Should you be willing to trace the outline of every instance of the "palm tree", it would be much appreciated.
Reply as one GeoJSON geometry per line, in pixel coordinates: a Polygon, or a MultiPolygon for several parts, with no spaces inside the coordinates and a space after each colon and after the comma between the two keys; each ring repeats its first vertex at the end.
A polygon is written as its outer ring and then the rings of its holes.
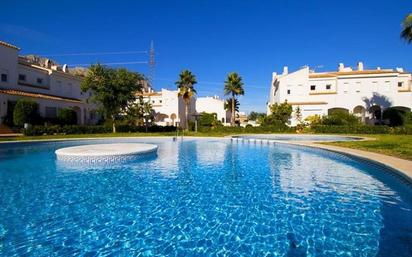
{"type": "Polygon", "coordinates": [[[178,88],[178,96],[180,96],[183,98],[185,105],[185,127],[183,127],[187,130],[189,126],[188,125],[188,118],[189,106],[191,98],[195,96],[196,92],[195,88],[194,90],[194,85],[197,83],[195,75],[193,74],[188,70],[183,70],[179,75],[179,80],[175,82],[178,88]]]}
{"type": "MultiPolygon", "coordinates": [[[[231,98],[229,99],[227,99],[224,103],[224,109],[228,111],[230,111],[231,115],[233,115],[232,108],[233,108],[233,104],[232,103],[233,99],[231,98]]],[[[235,113],[238,112],[239,112],[239,103],[238,99],[234,99],[234,107],[235,113]]]]}
{"type": "Polygon", "coordinates": [[[147,101],[148,102],[144,102],[142,108],[143,116],[145,123],[145,128],[146,134],[148,131],[148,124],[149,120],[153,120],[154,118],[153,112],[154,112],[153,108],[151,103],[147,101]]]}
{"type": "Polygon", "coordinates": [[[231,95],[231,102],[232,106],[231,111],[232,111],[231,120],[231,125],[234,126],[235,122],[235,100],[237,95],[244,95],[244,92],[242,79],[237,73],[233,72],[229,74],[225,82],[224,89],[224,94],[227,95],[231,95]]]}
{"type": "Polygon", "coordinates": [[[407,43],[412,43],[412,13],[408,15],[407,15],[404,20],[402,24],[402,28],[401,37],[406,40],[407,43]]]}

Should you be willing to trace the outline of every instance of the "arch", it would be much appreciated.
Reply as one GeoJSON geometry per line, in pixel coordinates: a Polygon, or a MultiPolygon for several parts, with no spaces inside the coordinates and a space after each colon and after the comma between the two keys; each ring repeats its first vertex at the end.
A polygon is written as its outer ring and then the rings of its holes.
{"type": "Polygon", "coordinates": [[[366,108],[362,106],[358,105],[359,106],[354,107],[353,112],[354,115],[359,118],[359,120],[363,123],[365,123],[365,120],[366,108]]]}
{"type": "Polygon", "coordinates": [[[336,107],[328,109],[328,115],[331,115],[338,112],[342,112],[349,113],[349,110],[345,108],[339,107],[336,107]]]}
{"type": "Polygon", "coordinates": [[[382,108],[378,105],[374,105],[370,107],[368,111],[370,115],[370,117],[375,123],[379,121],[381,121],[382,115],[382,108]]]}
{"type": "Polygon", "coordinates": [[[165,114],[161,113],[157,113],[155,116],[155,122],[164,122],[165,119],[169,118],[169,116],[165,114]]]}
{"type": "Polygon", "coordinates": [[[410,112],[411,110],[411,108],[403,106],[392,106],[394,107],[389,107],[395,109],[404,113],[410,112]]]}
{"type": "Polygon", "coordinates": [[[173,112],[170,116],[170,117],[172,121],[172,126],[176,125],[175,124],[175,120],[177,117],[178,116],[174,113],[173,112]]]}
{"type": "Polygon", "coordinates": [[[77,106],[73,106],[72,108],[76,113],[77,119],[77,123],[78,125],[82,124],[81,120],[82,118],[82,112],[81,108],[77,106]]]}

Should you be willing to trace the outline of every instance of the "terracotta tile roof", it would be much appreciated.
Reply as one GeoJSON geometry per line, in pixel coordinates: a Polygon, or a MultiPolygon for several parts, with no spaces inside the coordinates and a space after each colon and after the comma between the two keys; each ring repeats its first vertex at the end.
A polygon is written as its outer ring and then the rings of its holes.
{"type": "Polygon", "coordinates": [[[81,103],[82,101],[78,99],[52,95],[29,92],[19,90],[9,89],[0,89],[0,94],[5,94],[18,96],[36,98],[47,99],[51,100],[64,101],[68,102],[81,103]]]}
{"type": "Polygon", "coordinates": [[[334,77],[352,75],[367,75],[382,74],[399,73],[398,71],[388,70],[365,70],[361,71],[355,70],[355,71],[335,72],[315,73],[313,73],[309,74],[309,78],[323,78],[334,77]]]}
{"type": "Polygon", "coordinates": [[[324,105],[328,103],[326,102],[318,101],[320,102],[288,102],[288,104],[293,105],[324,105]]]}
{"type": "Polygon", "coordinates": [[[0,45],[1,45],[12,48],[18,50],[19,50],[21,49],[15,46],[10,44],[3,41],[0,41],[0,45]]]}

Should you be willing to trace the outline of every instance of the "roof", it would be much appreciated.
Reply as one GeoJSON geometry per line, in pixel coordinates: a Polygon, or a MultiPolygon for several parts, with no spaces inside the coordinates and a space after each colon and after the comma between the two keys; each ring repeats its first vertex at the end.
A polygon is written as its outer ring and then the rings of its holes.
{"type": "Polygon", "coordinates": [[[79,99],[52,95],[36,93],[18,90],[12,89],[0,89],[0,94],[5,94],[18,96],[34,98],[48,99],[51,100],[63,101],[76,103],[80,103],[83,102],[79,99]]]}
{"type": "Polygon", "coordinates": [[[401,72],[390,70],[366,70],[358,71],[360,70],[356,70],[354,71],[349,71],[335,72],[315,73],[311,73],[309,74],[309,78],[326,78],[342,76],[355,75],[374,75],[399,73],[401,72]]]}
{"type": "Polygon", "coordinates": [[[3,41],[0,41],[0,45],[1,45],[11,48],[18,50],[19,50],[21,49],[13,45],[3,41]]]}

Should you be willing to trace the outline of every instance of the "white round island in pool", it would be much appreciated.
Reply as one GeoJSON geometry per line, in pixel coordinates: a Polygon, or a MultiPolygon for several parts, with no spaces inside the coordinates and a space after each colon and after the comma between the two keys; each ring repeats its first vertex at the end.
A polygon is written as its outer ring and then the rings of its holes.
{"type": "Polygon", "coordinates": [[[56,156],[59,161],[82,163],[114,163],[127,161],[136,159],[152,154],[156,154],[158,146],[153,144],[135,143],[115,143],[113,144],[100,144],[86,145],[71,147],[62,148],[55,151],[56,156]]]}

